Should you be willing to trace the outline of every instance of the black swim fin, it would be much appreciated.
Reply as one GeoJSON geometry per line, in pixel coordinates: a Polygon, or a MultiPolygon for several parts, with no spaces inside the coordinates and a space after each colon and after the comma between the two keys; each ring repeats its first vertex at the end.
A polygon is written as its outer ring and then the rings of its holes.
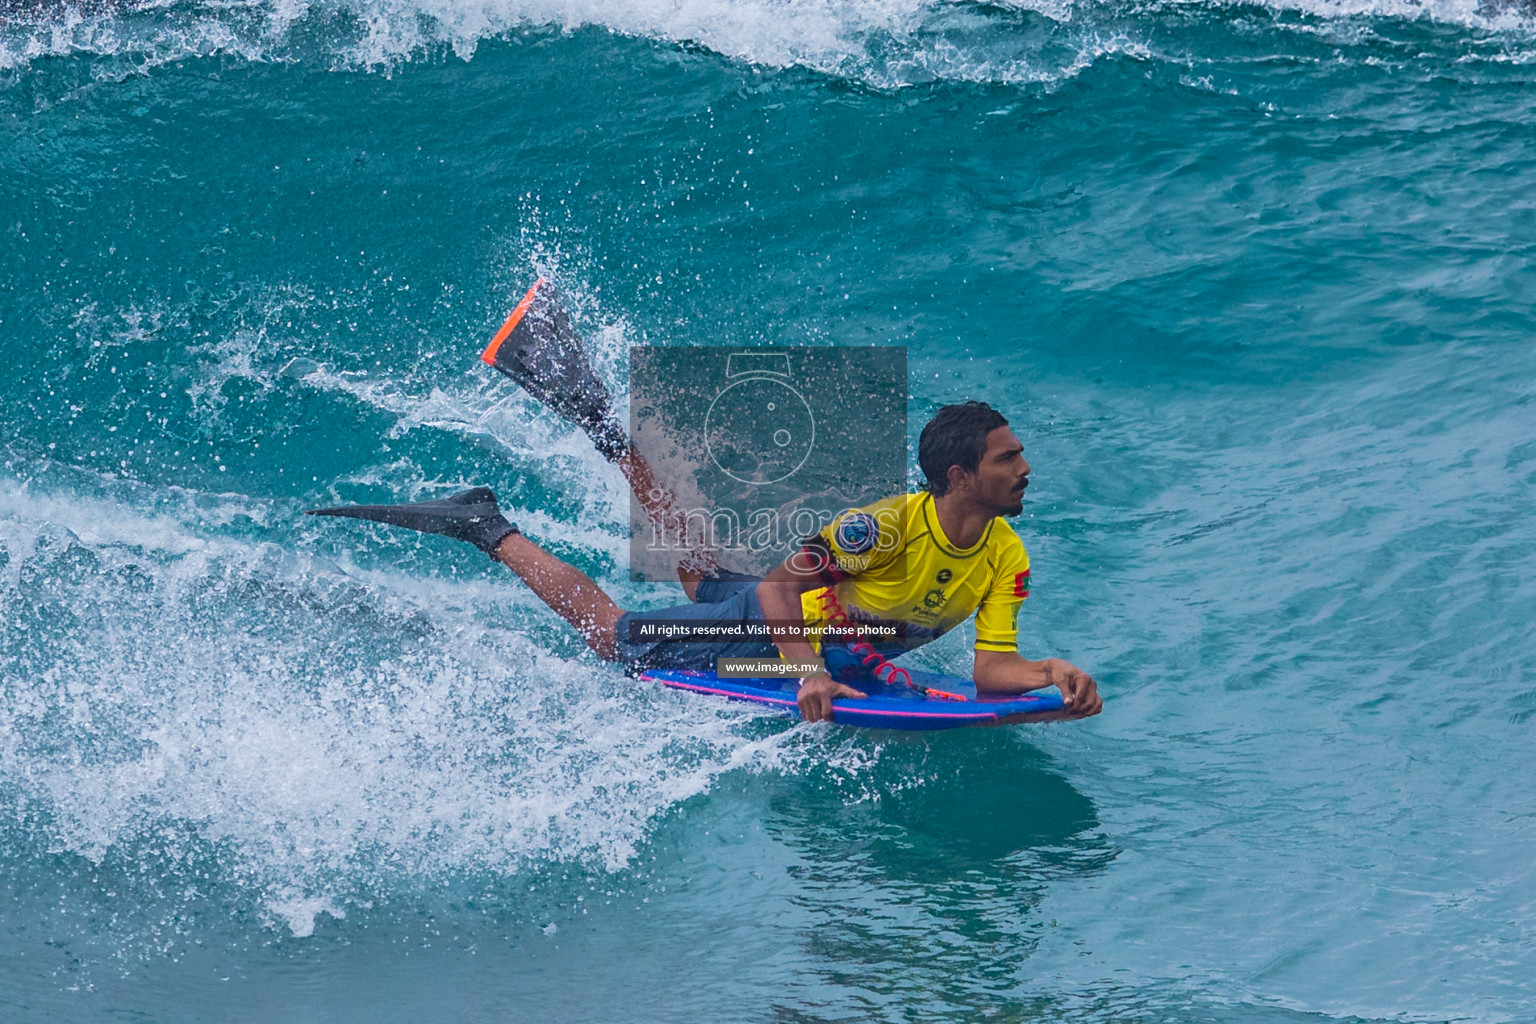
{"type": "Polygon", "coordinates": [[[586,431],[601,454],[612,462],[625,455],[629,446],[625,430],[614,419],[610,394],[591,368],[582,345],[552,283],[541,277],[535,282],[484,351],[481,360],[501,371],[563,418],[586,431]]]}
{"type": "Polygon", "coordinates": [[[355,518],[374,521],[427,533],[443,535],[472,544],[493,557],[499,542],[509,535],[520,531],[501,514],[493,490],[477,486],[444,499],[397,505],[359,505],[309,510],[304,514],[355,518]]]}

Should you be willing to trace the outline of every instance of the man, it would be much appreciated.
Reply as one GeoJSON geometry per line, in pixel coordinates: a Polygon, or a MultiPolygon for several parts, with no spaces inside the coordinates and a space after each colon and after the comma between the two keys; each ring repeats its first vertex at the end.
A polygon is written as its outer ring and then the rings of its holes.
{"type": "MultiPolygon", "coordinates": [[[[1031,468],[1004,417],[983,402],[942,407],[921,433],[918,453],[927,488],[842,514],[760,581],[731,573],[678,570],[693,604],[642,612],[625,612],[585,574],[535,545],[503,516],[490,489],[474,488],[447,499],[403,505],[338,507],[309,513],[372,520],[467,541],[516,573],[549,607],[575,627],[598,656],[636,668],[714,668],[718,658],[781,656],[798,661],[824,659],[827,669],[802,679],[797,702],[806,722],[831,721],[834,699],[866,696],[857,686],[882,677],[890,659],[938,637],[977,614],[973,677],[979,694],[1008,695],[1054,686],[1062,691],[1067,717],[1088,717],[1103,708],[1094,679],[1062,659],[1027,660],[1017,652],[1015,613],[1028,594],[1029,562],[1022,543],[1003,517],[1019,515],[1031,468]],[[768,625],[772,640],[740,627],[734,640],[645,639],[644,623],[768,625]],[[825,635],[830,624],[845,630],[836,640],[825,635]]],[[[592,436],[600,451],[619,465],[654,519],[665,519],[668,500],[612,418],[606,392],[590,371],[563,311],[541,280],[535,284],[483,356],[592,436]],[[516,351],[502,351],[509,338],[516,351]]]]}
{"type": "MultiPolygon", "coordinates": [[[[1094,679],[1062,659],[1028,660],[1017,653],[1016,614],[1029,589],[1029,561],[1021,541],[1002,516],[1019,516],[1031,468],[1023,456],[1023,448],[1001,415],[983,402],[944,406],[921,431],[918,463],[926,479],[926,491],[891,499],[839,518],[773,571],[758,586],[758,598],[768,621],[803,617],[811,636],[828,621],[827,607],[852,626],[884,626],[868,644],[884,659],[931,641],[976,614],[976,636],[972,675],[979,694],[1004,695],[1057,686],[1072,717],[1089,717],[1102,709],[1094,679]]],[[[804,679],[797,699],[807,721],[830,719],[833,698],[865,696],[853,687],[824,672],[804,679]]],[[[786,658],[814,658],[810,637],[790,635],[780,638],[777,646],[786,658]]],[[[827,665],[842,678],[848,667],[847,645],[823,645],[827,665]]]]}

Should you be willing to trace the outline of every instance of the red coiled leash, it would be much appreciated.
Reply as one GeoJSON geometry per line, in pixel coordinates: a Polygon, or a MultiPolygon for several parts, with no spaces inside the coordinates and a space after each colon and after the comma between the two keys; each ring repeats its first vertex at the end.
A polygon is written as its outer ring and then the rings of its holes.
{"type": "MultiPolygon", "coordinates": [[[[851,650],[861,658],[861,662],[877,680],[886,685],[892,685],[898,678],[915,691],[927,698],[963,701],[968,699],[963,695],[924,686],[914,681],[906,669],[893,664],[866,641],[860,640],[851,645],[851,650]]],[[[820,593],[819,598],[823,613],[829,624],[843,626],[850,624],[845,611],[837,599],[832,587],[826,587],[820,593]]]]}

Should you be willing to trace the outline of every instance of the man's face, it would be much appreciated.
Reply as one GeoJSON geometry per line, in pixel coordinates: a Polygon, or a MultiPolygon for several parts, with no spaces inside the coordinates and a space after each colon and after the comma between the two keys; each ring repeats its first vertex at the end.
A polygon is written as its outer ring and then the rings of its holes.
{"type": "Polygon", "coordinates": [[[1023,447],[1009,427],[1002,425],[987,434],[987,446],[972,481],[977,499],[996,509],[999,515],[1016,516],[1022,513],[1023,497],[1031,468],[1023,456],[1023,447]]]}

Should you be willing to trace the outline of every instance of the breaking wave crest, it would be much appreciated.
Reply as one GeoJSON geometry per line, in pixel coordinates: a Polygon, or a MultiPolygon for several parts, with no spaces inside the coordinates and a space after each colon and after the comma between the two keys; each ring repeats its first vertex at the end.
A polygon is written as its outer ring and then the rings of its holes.
{"type": "MultiPolygon", "coordinates": [[[[1156,22],[1224,12],[1325,22],[1366,18],[1423,19],[1480,30],[1503,29],[1528,34],[1532,9],[1528,0],[1272,0],[1265,5],[1091,2],[1087,0],[998,0],[988,3],[912,0],[554,0],[240,0],[229,2],[56,3],[6,0],[0,19],[0,70],[21,68],[42,57],[84,53],[118,59],[104,74],[132,72],[175,60],[230,54],[253,61],[302,62],[343,69],[390,69],[407,60],[449,50],[466,61],[486,39],[594,29],[641,39],[697,46],[736,60],[770,68],[800,67],[882,89],[942,80],[1022,84],[1066,79],[1101,55],[1123,53],[1141,57],[1162,51],[1152,43],[1156,22]]],[[[1169,57],[1185,59],[1173,32],[1169,57]]]]}

